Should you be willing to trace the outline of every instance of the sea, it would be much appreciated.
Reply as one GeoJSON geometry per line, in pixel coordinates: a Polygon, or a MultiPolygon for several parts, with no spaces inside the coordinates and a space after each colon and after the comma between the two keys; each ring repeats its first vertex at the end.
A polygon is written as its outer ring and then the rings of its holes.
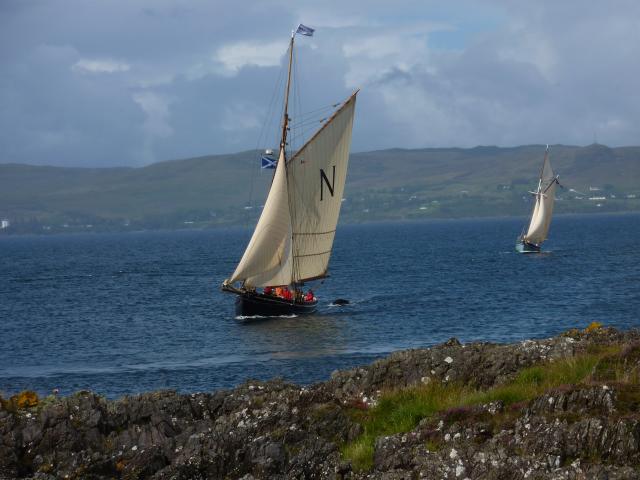
{"type": "Polygon", "coordinates": [[[640,214],[618,215],[556,215],[543,254],[524,255],[514,252],[515,241],[526,219],[512,218],[380,223],[340,226],[337,231],[329,278],[312,286],[321,303],[317,314],[310,316],[237,320],[234,315],[234,296],[220,292],[220,283],[232,273],[252,233],[246,228],[156,232],[0,237],[0,393],[6,396],[28,388],[44,396],[56,388],[63,395],[86,389],[111,398],[160,389],[194,392],[229,388],[246,381],[278,377],[303,385],[329,379],[333,371],[363,365],[397,350],[428,347],[456,336],[460,341],[512,342],[549,337],[572,328],[584,328],[594,321],[623,329],[638,327],[640,320],[640,214]],[[349,299],[350,306],[331,306],[336,298],[349,299]]]}

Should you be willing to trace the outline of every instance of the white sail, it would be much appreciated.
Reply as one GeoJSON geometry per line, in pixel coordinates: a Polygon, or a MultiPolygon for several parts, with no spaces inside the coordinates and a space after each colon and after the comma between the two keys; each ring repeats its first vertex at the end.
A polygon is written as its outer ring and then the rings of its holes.
{"type": "Polygon", "coordinates": [[[223,290],[241,292],[230,284],[240,281],[245,288],[285,285],[322,277],[326,275],[344,190],[350,146],[356,95],[356,91],[291,159],[284,157],[289,127],[288,107],[295,32],[290,39],[289,60],[283,117],[280,155],[269,194],[257,226],[240,262],[231,278],[223,282],[223,290]]]}
{"type": "Polygon", "coordinates": [[[554,206],[557,181],[548,159],[548,153],[545,153],[544,161],[538,188],[535,194],[535,203],[529,227],[524,237],[524,241],[538,245],[547,238],[554,206]]]}
{"type": "Polygon", "coordinates": [[[292,280],[292,241],[291,218],[289,210],[289,205],[286,168],[284,158],[284,152],[281,148],[278,162],[269,194],[254,232],[241,260],[229,282],[243,281],[247,287],[260,287],[270,285],[289,285],[292,280]]]}
{"type": "Polygon", "coordinates": [[[229,282],[243,281],[246,287],[258,287],[284,285],[324,276],[327,270],[344,191],[347,170],[356,97],[355,93],[285,165],[283,150],[281,152],[271,188],[261,216],[247,248],[229,282]]]}
{"type": "Polygon", "coordinates": [[[327,271],[343,196],[348,164],[356,96],[356,91],[329,120],[287,163],[287,169],[293,240],[293,271],[294,281],[303,281],[325,276],[327,271]]]}

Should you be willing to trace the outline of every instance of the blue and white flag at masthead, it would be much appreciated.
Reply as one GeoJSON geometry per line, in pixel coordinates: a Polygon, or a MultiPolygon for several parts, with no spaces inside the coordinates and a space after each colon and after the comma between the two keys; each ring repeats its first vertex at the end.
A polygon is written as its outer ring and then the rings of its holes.
{"type": "Polygon", "coordinates": [[[306,26],[302,24],[299,24],[295,33],[307,36],[313,36],[315,29],[306,26]]]}

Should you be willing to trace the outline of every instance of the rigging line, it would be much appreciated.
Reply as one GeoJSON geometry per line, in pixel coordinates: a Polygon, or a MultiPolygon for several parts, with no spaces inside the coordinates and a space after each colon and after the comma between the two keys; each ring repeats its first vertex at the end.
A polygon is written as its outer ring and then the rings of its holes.
{"type": "MultiPolygon", "coordinates": [[[[273,128],[274,114],[279,96],[279,92],[284,79],[284,75],[285,69],[281,67],[273,89],[266,113],[256,144],[255,149],[257,158],[252,156],[250,169],[249,196],[249,205],[255,207],[254,194],[256,175],[260,170],[259,163],[261,152],[261,145],[265,142],[268,135],[268,131],[273,128]],[[258,165],[254,164],[258,160],[258,165]]],[[[254,208],[245,210],[245,227],[247,227],[254,208]]]]}
{"type": "Polygon", "coordinates": [[[284,68],[281,68],[278,78],[274,87],[273,91],[267,110],[267,114],[261,130],[256,149],[260,147],[260,145],[266,138],[266,131],[270,128],[274,121],[272,113],[275,108],[277,101],[279,97],[279,93],[282,87],[281,86],[284,80],[284,68]]]}
{"type": "Polygon", "coordinates": [[[303,117],[297,116],[299,117],[292,118],[292,124],[300,124],[320,118],[327,116],[329,113],[334,111],[336,109],[327,109],[323,111],[315,113],[314,115],[310,115],[303,117]]]}
{"type": "MultiPolygon", "coordinates": [[[[301,84],[299,73],[299,59],[296,54],[296,61],[294,65],[294,71],[296,76],[296,80],[294,87],[294,106],[295,112],[294,114],[296,118],[301,116],[301,108],[302,110],[300,90],[301,84]]],[[[292,125],[293,132],[299,131],[299,125],[292,125]]],[[[292,141],[292,152],[295,152],[297,150],[297,146],[292,141]]]]}
{"type": "Polygon", "coordinates": [[[314,120],[320,119],[326,117],[332,113],[335,109],[328,109],[318,113],[312,116],[301,117],[297,117],[293,118],[291,123],[296,127],[306,123],[316,121],[314,120]]]}
{"type": "Polygon", "coordinates": [[[322,123],[328,120],[328,117],[324,117],[322,118],[309,120],[304,122],[298,123],[294,123],[294,128],[302,128],[317,124],[322,123]]]}
{"type": "Polygon", "coordinates": [[[297,132],[293,135],[292,136],[292,141],[296,141],[298,143],[303,143],[304,139],[304,135],[305,136],[303,132],[297,132]]]}
{"type": "Polygon", "coordinates": [[[315,113],[319,111],[328,109],[332,109],[336,108],[341,105],[342,101],[339,101],[339,102],[332,104],[318,107],[318,108],[301,113],[302,116],[307,116],[315,113]]]}
{"type": "Polygon", "coordinates": [[[557,184],[561,186],[557,178],[558,177],[555,177],[544,190],[542,193],[545,194],[550,189],[552,185],[557,184]]]}
{"type": "MultiPolygon", "coordinates": [[[[296,150],[296,155],[300,151],[308,136],[307,132],[295,130],[292,136],[292,140],[296,142],[296,144],[300,144],[296,150]]],[[[312,126],[314,131],[320,130],[320,128],[326,123],[318,123],[312,126]]]]}
{"type": "MultiPolygon", "coordinates": [[[[281,109],[276,110],[278,104],[283,104],[279,101],[282,97],[283,86],[285,81],[285,72],[286,72],[284,64],[280,71],[280,74],[269,109],[268,119],[269,123],[269,129],[270,133],[265,135],[264,141],[265,145],[269,140],[273,146],[279,145],[278,135],[280,134],[279,129],[279,119],[282,118],[283,113],[281,109]],[[270,137],[270,140],[266,139],[267,135],[270,137]]],[[[279,155],[279,148],[277,149],[279,155]]]]}
{"type": "MultiPolygon", "coordinates": [[[[302,125],[298,125],[298,129],[301,133],[302,136],[300,138],[304,139],[304,137],[306,133],[306,131],[304,123],[300,124],[302,125]]],[[[297,93],[299,101],[300,109],[302,109],[301,94],[301,89],[297,89],[297,93]]],[[[301,140],[300,148],[304,143],[304,140],[301,140]]],[[[302,115],[299,116],[302,118],[302,115]]]]}

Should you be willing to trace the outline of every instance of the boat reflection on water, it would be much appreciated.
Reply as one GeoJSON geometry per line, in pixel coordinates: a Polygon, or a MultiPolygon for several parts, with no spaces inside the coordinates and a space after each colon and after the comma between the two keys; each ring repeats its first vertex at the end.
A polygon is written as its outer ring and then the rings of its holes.
{"type": "Polygon", "coordinates": [[[290,315],[274,317],[236,317],[242,330],[240,340],[250,346],[263,345],[268,351],[261,352],[273,359],[287,359],[321,357],[343,354],[349,350],[348,331],[344,325],[348,318],[348,312],[341,312],[334,309],[327,313],[323,307],[319,312],[300,316],[290,315]]]}

